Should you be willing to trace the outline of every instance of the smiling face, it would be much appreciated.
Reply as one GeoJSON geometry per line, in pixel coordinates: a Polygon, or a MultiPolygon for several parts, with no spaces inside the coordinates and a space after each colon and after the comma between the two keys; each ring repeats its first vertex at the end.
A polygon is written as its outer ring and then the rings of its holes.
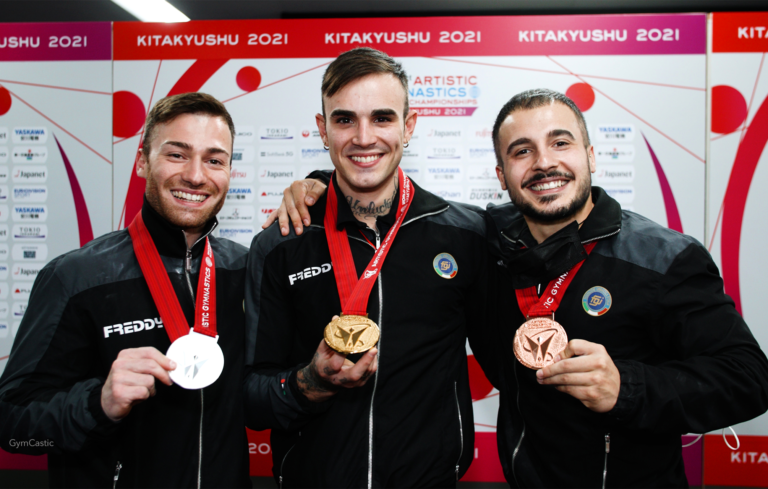
{"type": "Polygon", "coordinates": [[[585,148],[585,140],[575,115],[565,104],[553,103],[538,108],[514,111],[505,118],[499,129],[499,146],[503,166],[496,168],[498,177],[504,190],[508,190],[511,199],[530,222],[544,224],[569,222],[575,219],[581,222],[591,210],[591,173],[595,171],[594,152],[592,145],[585,148]]]}
{"type": "Polygon", "coordinates": [[[226,122],[222,118],[199,114],[183,114],[167,123],[157,125],[151,138],[148,156],[140,150],[137,166],[137,175],[147,180],[145,194],[149,203],[164,219],[188,232],[197,232],[222,208],[229,186],[232,137],[226,122]]]}
{"type": "Polygon", "coordinates": [[[337,178],[342,191],[347,195],[374,195],[384,192],[392,192],[394,173],[402,158],[403,146],[411,138],[417,118],[415,111],[411,111],[403,118],[406,99],[406,93],[401,83],[395,76],[388,74],[372,74],[351,82],[330,97],[323,97],[325,116],[317,113],[316,120],[323,142],[330,147],[330,155],[337,172],[337,178]]]}

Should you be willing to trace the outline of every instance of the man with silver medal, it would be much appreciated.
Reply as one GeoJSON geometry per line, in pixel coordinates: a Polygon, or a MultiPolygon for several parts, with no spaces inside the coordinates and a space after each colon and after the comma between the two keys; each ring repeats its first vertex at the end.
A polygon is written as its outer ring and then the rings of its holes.
{"type": "Polygon", "coordinates": [[[187,93],[162,98],[148,114],[135,162],[136,176],[146,180],[143,206],[136,215],[127,217],[128,229],[110,233],[48,263],[38,277],[9,362],[0,381],[1,444],[10,438],[50,439],[55,450],[49,453],[49,479],[52,486],[91,487],[250,487],[247,446],[242,406],[244,313],[242,307],[247,248],[211,235],[217,224],[215,216],[224,203],[229,186],[234,125],[226,108],[209,94],[187,93]]]}

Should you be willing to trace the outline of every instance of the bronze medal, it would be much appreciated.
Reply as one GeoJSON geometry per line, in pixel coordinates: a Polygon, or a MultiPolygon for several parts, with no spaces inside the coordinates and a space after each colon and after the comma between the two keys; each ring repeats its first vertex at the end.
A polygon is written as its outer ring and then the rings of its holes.
{"type": "Polygon", "coordinates": [[[565,349],[568,341],[567,335],[561,325],[548,317],[535,317],[529,319],[518,328],[514,340],[514,352],[517,359],[526,367],[537,370],[554,363],[554,357],[565,349]]]}
{"type": "Polygon", "coordinates": [[[347,354],[361,353],[369,350],[377,344],[380,335],[379,328],[375,322],[364,316],[356,315],[341,315],[339,318],[335,319],[328,324],[324,331],[324,338],[329,347],[340,353],[347,354]]]}

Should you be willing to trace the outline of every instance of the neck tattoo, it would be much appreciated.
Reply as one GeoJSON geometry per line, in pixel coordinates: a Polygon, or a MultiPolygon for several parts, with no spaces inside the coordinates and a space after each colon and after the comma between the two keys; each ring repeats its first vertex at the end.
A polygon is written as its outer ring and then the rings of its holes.
{"type": "Polygon", "coordinates": [[[376,205],[374,201],[369,202],[367,205],[363,204],[359,199],[354,199],[349,196],[345,197],[353,213],[357,217],[361,217],[365,218],[370,217],[374,217],[388,214],[396,198],[398,188],[396,184],[393,194],[388,200],[386,197],[381,205],[376,205]]]}

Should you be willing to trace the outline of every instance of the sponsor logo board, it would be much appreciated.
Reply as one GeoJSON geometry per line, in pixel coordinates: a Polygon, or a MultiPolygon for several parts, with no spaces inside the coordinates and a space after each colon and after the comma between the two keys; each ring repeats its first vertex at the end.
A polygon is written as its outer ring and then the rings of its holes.
{"type": "MultiPolygon", "coordinates": [[[[48,193],[46,186],[20,185],[16,185],[13,189],[13,198],[14,202],[46,202],[48,193]]],[[[3,191],[2,186],[0,186],[0,195],[3,191]]]]}
{"type": "Polygon", "coordinates": [[[426,168],[425,177],[425,181],[432,182],[449,183],[461,181],[463,178],[463,170],[461,166],[457,165],[431,165],[426,168]]]}
{"type": "Polygon", "coordinates": [[[43,144],[47,142],[48,135],[48,131],[46,127],[14,127],[12,134],[12,139],[15,144],[43,144]]]}
{"type": "Polygon", "coordinates": [[[0,147],[0,163],[6,163],[8,160],[9,155],[9,151],[7,147],[0,147]]]}
{"type": "Polygon", "coordinates": [[[284,186],[260,186],[258,189],[258,201],[266,203],[281,203],[283,196],[284,186]]]}
{"type": "Polygon", "coordinates": [[[467,159],[473,162],[496,163],[496,158],[495,153],[493,147],[469,147],[467,150],[467,159]]]}
{"type": "Polygon", "coordinates": [[[33,282],[14,282],[12,289],[12,295],[14,300],[28,300],[31,293],[32,287],[33,282]]]}
{"type": "Polygon", "coordinates": [[[489,187],[473,187],[468,190],[467,200],[471,203],[475,204],[484,203],[501,203],[509,200],[507,192],[504,191],[498,186],[489,187]]]}
{"type": "Polygon", "coordinates": [[[290,183],[296,179],[296,172],[294,166],[262,166],[259,170],[259,176],[258,178],[259,182],[268,183],[279,182],[290,183]]]}
{"type": "Polygon", "coordinates": [[[255,216],[255,210],[253,206],[249,206],[224,206],[218,214],[217,217],[220,222],[224,225],[233,224],[242,224],[254,222],[255,216]]]}
{"type": "Polygon", "coordinates": [[[233,166],[239,163],[250,163],[254,162],[255,150],[253,146],[237,146],[233,148],[232,160],[231,162],[233,166]]]}
{"type": "Polygon", "coordinates": [[[9,265],[6,263],[0,263],[0,280],[6,280],[9,276],[9,265]]]}
{"type": "Polygon", "coordinates": [[[249,245],[255,235],[255,230],[253,226],[223,226],[218,229],[219,237],[224,238],[247,245],[249,245]]]}
{"type": "Polygon", "coordinates": [[[635,167],[632,165],[607,165],[609,166],[598,167],[596,171],[593,175],[594,182],[600,185],[611,184],[631,183],[634,179],[635,173],[635,167]]]}
{"type": "Polygon", "coordinates": [[[43,240],[47,237],[48,233],[47,225],[43,224],[35,224],[27,225],[23,224],[21,225],[17,224],[13,226],[13,238],[17,241],[39,241],[43,240]]]}
{"type": "Polygon", "coordinates": [[[261,126],[259,129],[259,139],[261,142],[272,141],[293,141],[295,138],[295,132],[293,127],[289,126],[261,126]]]}
{"type": "Polygon", "coordinates": [[[0,318],[4,318],[2,319],[8,318],[8,317],[10,313],[10,304],[7,302],[0,302],[0,318]]]}
{"type": "Polygon", "coordinates": [[[238,185],[234,186],[230,186],[226,198],[227,204],[246,203],[250,203],[254,201],[255,189],[251,186],[247,186],[238,185]]]}
{"type": "Polygon", "coordinates": [[[289,163],[295,161],[296,152],[295,148],[292,146],[264,145],[266,146],[259,146],[258,157],[260,163],[289,163]]]}
{"type": "Polygon", "coordinates": [[[15,183],[43,183],[47,180],[48,170],[46,166],[22,166],[22,167],[13,167],[12,180],[15,183]]]}
{"type": "Polygon", "coordinates": [[[255,129],[253,126],[247,125],[245,126],[240,126],[236,127],[235,134],[235,144],[240,144],[244,143],[253,142],[255,137],[255,129]]]}
{"type": "Polygon", "coordinates": [[[597,163],[630,163],[634,161],[635,155],[635,149],[633,145],[618,144],[616,145],[595,145],[595,158],[597,163]]]}
{"type": "Polygon", "coordinates": [[[251,183],[254,181],[256,174],[256,167],[248,165],[237,165],[232,167],[230,178],[231,184],[247,183],[251,183]]]}
{"type": "Polygon", "coordinates": [[[46,261],[48,254],[48,249],[47,244],[14,244],[12,250],[12,257],[14,261],[46,261]]]}
{"type": "Polygon", "coordinates": [[[21,205],[13,205],[13,221],[17,222],[19,221],[42,222],[47,221],[47,205],[23,204],[21,205]]]}
{"type": "Polygon", "coordinates": [[[625,185],[613,185],[609,186],[604,186],[603,188],[607,194],[613,198],[620,203],[624,208],[623,204],[630,204],[634,201],[635,195],[635,190],[633,186],[625,185]]]}
{"type": "Polygon", "coordinates": [[[632,142],[635,137],[635,129],[633,124],[600,124],[595,127],[594,135],[596,142],[609,142],[613,143],[624,142],[632,142]]]}
{"type": "Polygon", "coordinates": [[[427,160],[452,160],[457,161],[461,159],[462,151],[461,147],[457,146],[433,146],[428,148],[427,153],[427,160]]]}
{"type": "Polygon", "coordinates": [[[330,157],[328,151],[320,148],[301,148],[299,152],[301,162],[313,162],[317,161],[330,162],[330,157]]]}
{"type": "MultiPolygon", "coordinates": [[[[34,280],[42,269],[44,265],[40,264],[14,264],[12,271],[13,279],[23,279],[34,280]]],[[[5,265],[0,265],[0,268],[4,266],[5,265]]],[[[0,278],[1,280],[5,278],[0,278]]]]}
{"type": "Polygon", "coordinates": [[[12,163],[44,163],[47,161],[48,151],[46,147],[40,146],[28,146],[24,147],[14,147],[12,154],[12,163]]]}

